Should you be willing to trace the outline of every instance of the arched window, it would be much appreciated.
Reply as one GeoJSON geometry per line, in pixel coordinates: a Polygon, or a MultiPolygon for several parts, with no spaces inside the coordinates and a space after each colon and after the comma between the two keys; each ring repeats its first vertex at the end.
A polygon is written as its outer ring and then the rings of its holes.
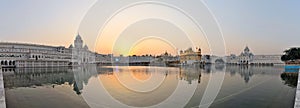
{"type": "Polygon", "coordinates": [[[4,65],[7,65],[7,61],[6,62],[5,60],[4,65]]]}

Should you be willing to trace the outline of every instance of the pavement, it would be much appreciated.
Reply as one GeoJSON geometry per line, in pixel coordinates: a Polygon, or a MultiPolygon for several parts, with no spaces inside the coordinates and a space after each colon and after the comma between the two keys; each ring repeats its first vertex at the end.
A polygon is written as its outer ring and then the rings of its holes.
{"type": "Polygon", "coordinates": [[[299,76],[300,72],[300,69],[298,73],[298,78],[297,87],[295,101],[294,108],[300,108],[300,74],[299,76]]]}
{"type": "Polygon", "coordinates": [[[6,108],[5,96],[5,92],[3,79],[3,75],[1,65],[0,67],[0,108],[6,108]]]}

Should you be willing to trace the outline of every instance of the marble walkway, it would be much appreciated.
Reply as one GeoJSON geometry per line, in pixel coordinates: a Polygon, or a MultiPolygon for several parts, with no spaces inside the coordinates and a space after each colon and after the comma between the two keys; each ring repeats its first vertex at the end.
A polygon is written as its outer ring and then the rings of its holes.
{"type": "Polygon", "coordinates": [[[297,85],[296,94],[295,101],[294,108],[300,108],[300,71],[299,69],[298,76],[298,80],[297,85]]]}
{"type": "Polygon", "coordinates": [[[5,96],[5,92],[3,79],[3,75],[2,70],[0,65],[0,108],[6,108],[5,96]]]}

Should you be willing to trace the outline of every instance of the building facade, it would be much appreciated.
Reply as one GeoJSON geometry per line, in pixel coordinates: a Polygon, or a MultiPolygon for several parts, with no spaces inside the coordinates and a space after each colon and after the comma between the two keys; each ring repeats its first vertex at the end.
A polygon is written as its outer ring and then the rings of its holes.
{"type": "Polygon", "coordinates": [[[253,58],[254,56],[252,52],[250,52],[250,50],[248,46],[246,46],[243,52],[239,55],[238,60],[238,64],[249,64],[253,62],[253,58]]]}
{"type": "Polygon", "coordinates": [[[71,56],[72,54],[71,64],[74,65],[80,65],[84,64],[95,63],[95,59],[96,53],[92,52],[88,49],[88,46],[83,44],[83,41],[80,35],[78,34],[75,39],[73,44],[72,46],[71,44],[69,48],[72,52],[71,56]]]}
{"type": "Polygon", "coordinates": [[[73,65],[71,64],[75,62],[78,64],[85,63],[89,63],[93,62],[94,58],[93,54],[95,54],[88,50],[87,46],[83,47],[80,47],[80,45],[84,45],[79,34],[74,41],[75,46],[74,48],[71,44],[70,48],[68,48],[61,46],[54,46],[40,45],[34,44],[20,43],[0,42],[0,65],[3,67],[12,67],[10,68],[19,67],[49,67],[66,66],[73,65]]]}
{"type": "Polygon", "coordinates": [[[47,66],[45,67],[62,66],[67,66],[71,58],[71,50],[67,48],[63,47],[60,46],[56,47],[41,45],[32,44],[16,43],[11,43],[1,42],[0,45],[0,61],[2,66],[5,67],[42,67],[47,66]]]}
{"type": "Polygon", "coordinates": [[[195,50],[194,52],[192,48],[187,48],[189,49],[182,51],[181,49],[180,54],[180,64],[183,65],[188,65],[201,63],[201,55],[202,57],[201,53],[201,49],[200,48],[196,48],[196,52],[195,50]]]}
{"type": "Polygon", "coordinates": [[[246,47],[243,51],[239,56],[233,55],[235,54],[231,54],[231,55],[226,57],[227,64],[231,64],[244,65],[280,65],[285,63],[282,61],[281,60],[281,55],[254,55],[250,50],[248,46],[246,46],[246,47]]]}

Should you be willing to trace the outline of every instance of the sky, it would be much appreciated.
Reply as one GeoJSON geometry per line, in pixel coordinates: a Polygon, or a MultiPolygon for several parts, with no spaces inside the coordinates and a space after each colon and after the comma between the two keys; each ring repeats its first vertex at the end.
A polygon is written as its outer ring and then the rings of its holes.
{"type": "MultiPolygon", "coordinates": [[[[50,0],[46,1],[30,0],[2,0],[0,3],[0,11],[1,15],[0,20],[0,41],[11,42],[34,43],[39,44],[59,46],[64,46],[68,47],[73,41],[78,32],[82,35],[84,40],[91,50],[95,50],[99,53],[109,53],[114,51],[122,53],[119,49],[130,49],[128,53],[133,55],[136,51],[138,54],[155,52],[157,54],[165,48],[172,53],[176,53],[176,50],[183,50],[189,47],[198,46],[202,49],[204,54],[209,54],[210,50],[209,46],[215,44],[222,44],[215,40],[220,40],[215,38],[209,38],[207,41],[203,32],[193,31],[197,27],[174,9],[150,5],[148,9],[154,10],[147,10],[147,6],[129,9],[118,15],[103,29],[103,33],[99,41],[93,36],[87,32],[90,28],[80,28],[85,17],[91,8],[97,1],[95,0],[50,0]],[[149,20],[141,20],[134,23],[128,23],[129,19],[134,18],[129,16],[134,16],[138,9],[145,10],[140,12],[145,19],[149,15],[159,15],[159,18],[153,18],[149,20]],[[148,27],[152,27],[151,29],[147,28],[143,35],[154,37],[147,40],[141,40],[141,37],[138,37],[138,33],[144,30],[148,27]],[[128,39],[134,37],[131,42],[136,44],[130,44],[125,48],[123,44],[128,39]],[[151,48],[148,43],[152,43],[155,48],[151,48]],[[196,35],[201,35],[197,42],[196,35]],[[112,43],[116,44],[115,46],[107,45],[112,43]],[[112,39],[113,35],[120,36],[112,39]],[[150,49],[143,52],[141,49],[150,49]],[[127,28],[122,30],[122,25],[127,28]],[[143,23],[143,21],[149,22],[153,23],[143,23]],[[138,39],[142,42],[137,42],[138,39]],[[155,25],[158,27],[153,27],[155,25]]],[[[226,54],[239,54],[247,44],[254,54],[281,54],[282,51],[290,47],[300,46],[300,6],[300,1],[294,0],[285,1],[281,0],[224,0],[204,0],[204,2],[214,16],[220,26],[224,38],[226,50],[225,51],[226,54]]],[[[197,4],[180,2],[180,0],[173,0],[173,3],[184,4],[181,8],[196,8],[189,13],[195,14],[202,12],[196,9],[197,4]]],[[[103,9],[93,12],[96,13],[96,18],[104,16],[111,11],[103,9]]],[[[107,2],[103,0],[100,0],[100,7],[105,8],[107,2]]],[[[92,19],[96,22],[102,19],[92,19]]],[[[108,1],[112,4],[115,0],[108,1]]],[[[196,17],[196,19],[202,16],[196,17]]]]}

